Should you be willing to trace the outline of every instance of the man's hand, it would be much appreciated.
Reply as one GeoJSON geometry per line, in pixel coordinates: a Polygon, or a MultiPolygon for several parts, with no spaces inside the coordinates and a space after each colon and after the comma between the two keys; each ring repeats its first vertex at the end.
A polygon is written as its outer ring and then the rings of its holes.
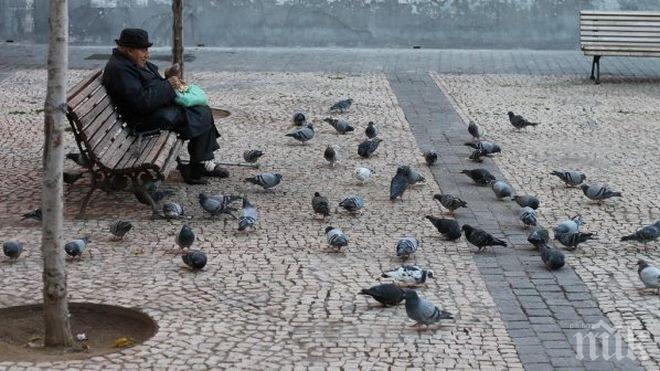
{"type": "Polygon", "coordinates": [[[174,64],[166,69],[164,73],[166,78],[169,78],[173,76],[180,76],[180,65],[177,63],[174,64]]]}
{"type": "Polygon", "coordinates": [[[186,89],[186,85],[182,82],[178,76],[171,76],[167,78],[167,79],[170,84],[174,89],[179,91],[183,91],[186,89]]]}

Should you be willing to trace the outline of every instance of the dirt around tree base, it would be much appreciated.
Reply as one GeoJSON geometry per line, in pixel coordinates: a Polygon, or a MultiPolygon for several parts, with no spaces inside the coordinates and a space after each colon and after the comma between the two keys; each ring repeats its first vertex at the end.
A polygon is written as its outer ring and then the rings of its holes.
{"type": "Polygon", "coordinates": [[[118,351],[143,342],[152,337],[157,332],[157,325],[149,316],[136,310],[115,306],[85,303],[69,303],[69,309],[71,316],[71,323],[75,346],[67,349],[61,348],[56,349],[43,347],[44,328],[43,323],[43,313],[41,305],[30,305],[4,308],[0,309],[0,361],[12,361],[43,362],[85,359],[91,357],[118,351]],[[84,334],[88,340],[82,341],[76,341],[77,334],[84,334]]]}

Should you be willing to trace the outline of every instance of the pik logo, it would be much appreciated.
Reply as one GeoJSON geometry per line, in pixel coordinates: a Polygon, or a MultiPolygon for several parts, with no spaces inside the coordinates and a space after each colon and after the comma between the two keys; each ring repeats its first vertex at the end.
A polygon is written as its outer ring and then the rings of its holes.
{"type": "Polygon", "coordinates": [[[577,359],[582,360],[609,360],[613,358],[617,360],[622,360],[626,358],[634,359],[634,356],[629,347],[634,343],[634,335],[631,328],[627,328],[625,339],[623,335],[604,321],[599,321],[591,326],[590,330],[581,331],[575,334],[577,359]]]}

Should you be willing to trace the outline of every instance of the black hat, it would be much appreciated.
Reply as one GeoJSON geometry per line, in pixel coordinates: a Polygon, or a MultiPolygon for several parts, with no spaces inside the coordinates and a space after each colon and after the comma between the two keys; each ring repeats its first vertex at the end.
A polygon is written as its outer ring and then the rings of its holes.
{"type": "Polygon", "coordinates": [[[120,38],[115,40],[118,46],[123,46],[137,48],[146,48],[150,47],[154,44],[148,41],[148,32],[142,29],[132,28],[126,28],[121,31],[120,38]]]}

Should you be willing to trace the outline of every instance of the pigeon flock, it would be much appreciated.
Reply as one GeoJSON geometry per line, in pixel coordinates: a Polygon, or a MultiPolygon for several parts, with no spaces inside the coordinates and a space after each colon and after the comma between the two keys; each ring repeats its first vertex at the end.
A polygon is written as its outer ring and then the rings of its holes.
{"type": "MultiPolygon", "coordinates": [[[[426,326],[452,319],[454,315],[420,296],[414,288],[425,285],[428,279],[436,277],[432,270],[413,265],[402,265],[383,272],[381,278],[388,278],[393,281],[361,290],[358,294],[368,296],[384,306],[395,306],[405,301],[406,315],[415,322],[414,326],[426,326]]],[[[550,270],[561,269],[565,264],[564,252],[551,245],[550,233],[539,224],[537,213],[541,201],[533,195],[515,195],[512,187],[482,167],[460,171],[478,186],[490,186],[497,200],[512,200],[519,205],[519,219],[522,226],[530,229],[528,240],[540,253],[541,263],[550,270]]],[[[237,230],[245,232],[256,229],[258,212],[256,207],[244,195],[210,195],[199,193],[198,198],[201,209],[211,218],[226,215],[237,221],[237,230]]],[[[447,218],[425,215],[446,241],[456,241],[465,236],[466,241],[480,252],[487,248],[506,247],[507,242],[478,227],[466,224],[462,225],[453,217],[447,218]]],[[[598,184],[586,184],[587,177],[583,172],[575,170],[561,170],[549,174],[557,177],[569,187],[579,187],[587,198],[600,204],[611,197],[622,197],[621,193],[607,186],[598,184]]],[[[183,263],[194,271],[202,270],[208,262],[205,252],[192,249],[196,236],[189,224],[184,222],[174,239],[183,263]]],[[[584,223],[579,215],[561,222],[553,230],[555,239],[568,250],[576,250],[579,245],[595,238],[595,233],[580,231],[584,223]]],[[[390,182],[389,200],[393,202],[405,202],[404,193],[427,181],[418,171],[407,165],[398,165],[390,182]]],[[[485,132],[474,122],[470,120],[467,130],[473,141],[464,144],[474,150],[468,158],[479,163],[502,151],[502,147],[493,141],[485,140],[485,132]]],[[[376,155],[382,141],[377,125],[371,120],[363,132],[366,137],[357,147],[357,155],[366,160],[376,155]]],[[[304,145],[315,138],[314,124],[301,112],[296,112],[292,119],[295,130],[284,135],[304,145]]],[[[421,241],[412,236],[400,238],[394,246],[393,256],[402,261],[410,260],[422,247],[421,241]]],[[[351,244],[348,235],[339,226],[328,226],[324,229],[325,240],[331,251],[339,252],[351,244]]],[[[660,220],[622,237],[620,241],[637,241],[646,245],[657,240],[660,235],[660,220]]],[[[645,287],[660,290],[660,269],[643,260],[638,261],[638,274],[645,287]]],[[[269,192],[282,183],[284,177],[280,173],[263,172],[243,180],[269,192]]],[[[452,194],[440,193],[432,196],[452,216],[463,208],[470,208],[467,202],[452,194]]],[[[332,214],[331,202],[318,192],[313,192],[311,215],[324,221],[332,214]]],[[[352,215],[362,214],[366,201],[361,195],[353,194],[336,203],[335,212],[340,208],[352,215]]],[[[85,251],[91,255],[88,236],[69,241],[64,247],[66,255],[79,260],[85,251]]],[[[328,117],[322,120],[329,124],[338,135],[354,135],[359,131],[343,118],[328,117]]],[[[187,219],[184,209],[175,201],[167,201],[162,207],[164,217],[169,220],[187,219]]],[[[133,229],[130,221],[116,220],[108,228],[114,240],[121,240],[133,229]]],[[[10,261],[16,261],[24,250],[23,243],[11,239],[3,244],[3,251],[10,261]]],[[[159,182],[153,182],[147,188],[148,194],[158,203],[173,193],[166,190],[161,190],[159,182]]],[[[509,122],[517,130],[540,125],[508,111],[509,122]]],[[[375,172],[367,167],[357,167],[353,173],[358,186],[368,182],[375,172]]],[[[331,106],[330,113],[341,114],[350,110],[354,100],[345,98],[331,106]]],[[[322,156],[332,168],[339,160],[339,154],[335,146],[328,145],[322,156]]],[[[249,163],[256,163],[264,154],[263,150],[251,149],[243,152],[243,159],[249,163]]],[[[440,157],[433,149],[422,152],[427,166],[434,166],[440,157]]],[[[24,219],[41,220],[41,209],[22,214],[24,219]]],[[[78,154],[70,154],[66,157],[79,164],[85,160],[78,154]]],[[[68,180],[75,182],[75,176],[67,176],[68,180]]]]}

